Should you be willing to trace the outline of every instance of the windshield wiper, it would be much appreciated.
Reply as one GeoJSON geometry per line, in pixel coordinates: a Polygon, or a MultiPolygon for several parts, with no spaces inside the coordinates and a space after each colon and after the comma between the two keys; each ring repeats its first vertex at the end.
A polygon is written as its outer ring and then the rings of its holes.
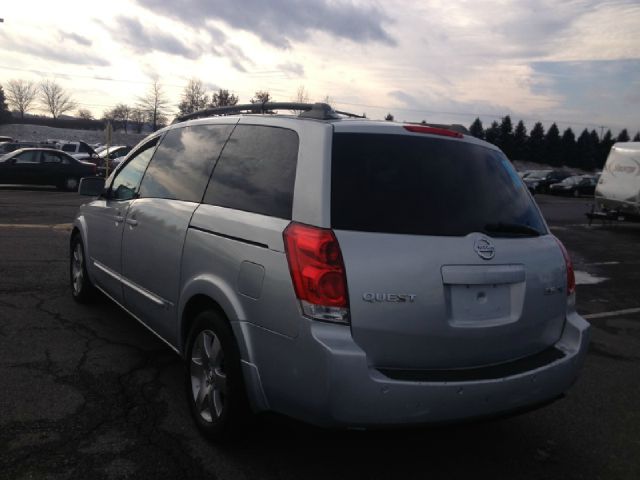
{"type": "Polygon", "coordinates": [[[524,224],[510,223],[504,223],[500,222],[498,223],[490,223],[485,225],[484,229],[487,234],[496,233],[503,233],[520,235],[529,236],[540,236],[541,232],[529,226],[524,224]]]}

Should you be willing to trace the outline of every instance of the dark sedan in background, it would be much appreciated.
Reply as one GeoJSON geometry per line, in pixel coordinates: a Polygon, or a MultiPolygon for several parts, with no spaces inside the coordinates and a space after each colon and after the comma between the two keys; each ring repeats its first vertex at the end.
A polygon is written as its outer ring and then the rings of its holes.
{"type": "Polygon", "coordinates": [[[551,185],[560,182],[566,178],[571,176],[570,172],[559,170],[539,170],[533,172],[526,176],[523,180],[529,190],[533,193],[548,193],[551,185]]]}
{"type": "Polygon", "coordinates": [[[55,149],[35,148],[23,148],[4,155],[0,157],[0,184],[15,184],[52,185],[60,189],[76,192],[81,178],[96,175],[96,169],[95,164],[78,160],[64,152],[55,149]]]}
{"type": "Polygon", "coordinates": [[[599,177],[588,175],[583,175],[581,176],[571,176],[558,183],[551,185],[549,191],[551,194],[562,195],[569,195],[577,197],[584,195],[589,196],[594,196],[595,188],[599,177]]]}

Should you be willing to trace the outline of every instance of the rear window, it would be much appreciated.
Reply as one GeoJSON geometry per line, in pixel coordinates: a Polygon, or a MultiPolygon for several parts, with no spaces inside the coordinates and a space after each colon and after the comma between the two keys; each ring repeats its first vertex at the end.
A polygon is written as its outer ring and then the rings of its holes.
{"type": "Polygon", "coordinates": [[[488,225],[499,223],[525,225],[546,234],[543,222],[525,187],[510,163],[502,153],[488,148],[463,142],[419,136],[340,133],[333,136],[331,223],[334,229],[387,233],[446,236],[463,236],[473,232],[486,232],[488,225]]]}

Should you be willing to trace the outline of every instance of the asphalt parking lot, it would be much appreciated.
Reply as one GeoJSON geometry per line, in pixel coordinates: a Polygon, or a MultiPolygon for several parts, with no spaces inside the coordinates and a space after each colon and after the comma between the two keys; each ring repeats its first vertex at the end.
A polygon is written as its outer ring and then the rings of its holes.
{"type": "Polygon", "coordinates": [[[578,281],[578,309],[593,325],[592,343],[583,373],[567,397],[543,409],[515,417],[453,427],[392,431],[324,431],[275,417],[265,417],[237,443],[223,448],[203,441],[191,421],[184,398],[181,365],[177,355],[106,299],[88,307],[73,303],[68,286],[68,225],[83,197],[53,190],[0,187],[0,479],[113,479],[117,478],[160,479],[197,478],[239,479],[413,478],[640,479],[640,225],[585,225],[589,199],[537,197],[553,232],[566,244],[574,260],[578,281]]]}

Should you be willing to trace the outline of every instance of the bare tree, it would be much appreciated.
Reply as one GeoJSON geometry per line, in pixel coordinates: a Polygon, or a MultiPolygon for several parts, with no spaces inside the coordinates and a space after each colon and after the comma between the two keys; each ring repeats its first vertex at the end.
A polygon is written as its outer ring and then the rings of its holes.
{"type": "MultiPolygon", "coordinates": [[[[304,85],[302,85],[297,88],[296,94],[293,100],[293,102],[300,103],[308,103],[309,101],[309,93],[306,89],[304,85]]],[[[302,111],[300,110],[293,110],[294,112],[298,114],[302,113],[302,111]]]]}
{"type": "Polygon", "coordinates": [[[143,128],[146,117],[146,113],[138,108],[135,108],[131,110],[129,117],[130,122],[132,123],[137,133],[141,133],[143,128]]]}
{"type": "Polygon", "coordinates": [[[309,93],[306,89],[304,85],[302,85],[298,87],[295,98],[294,97],[294,102],[301,103],[308,103],[309,101],[309,93]]]}
{"type": "Polygon", "coordinates": [[[169,105],[160,82],[158,80],[154,80],[146,95],[138,99],[138,109],[145,112],[147,120],[151,123],[153,131],[155,131],[163,124],[167,121],[167,109],[169,105]]]}
{"type": "Polygon", "coordinates": [[[232,106],[238,104],[238,97],[225,89],[219,89],[219,91],[214,93],[211,100],[211,107],[215,107],[232,106]]]}
{"type": "Polygon", "coordinates": [[[250,100],[251,103],[263,103],[272,102],[273,100],[270,93],[269,92],[265,90],[266,91],[258,90],[260,91],[256,91],[254,95],[250,100]]]}
{"type": "Polygon", "coordinates": [[[178,104],[179,114],[182,115],[188,114],[205,108],[209,102],[209,98],[206,92],[206,90],[202,81],[195,78],[191,78],[183,90],[181,102],[178,104]]]}
{"type": "Polygon", "coordinates": [[[79,118],[85,120],[93,120],[93,116],[91,112],[87,109],[83,108],[81,108],[77,111],[76,116],[79,118]]]}
{"type": "Polygon", "coordinates": [[[126,133],[128,132],[128,124],[132,109],[126,104],[120,103],[113,108],[111,112],[112,117],[115,122],[119,122],[126,133]]]}
{"type": "Polygon", "coordinates": [[[61,115],[75,108],[76,104],[71,98],[70,94],[63,89],[56,81],[47,79],[41,82],[40,87],[40,101],[44,109],[45,109],[50,113],[55,120],[61,115]]]}
{"type": "Polygon", "coordinates": [[[32,81],[16,80],[9,80],[7,87],[7,100],[11,108],[19,112],[22,118],[24,118],[24,114],[29,110],[29,108],[36,98],[37,94],[37,87],[32,81]]]}

